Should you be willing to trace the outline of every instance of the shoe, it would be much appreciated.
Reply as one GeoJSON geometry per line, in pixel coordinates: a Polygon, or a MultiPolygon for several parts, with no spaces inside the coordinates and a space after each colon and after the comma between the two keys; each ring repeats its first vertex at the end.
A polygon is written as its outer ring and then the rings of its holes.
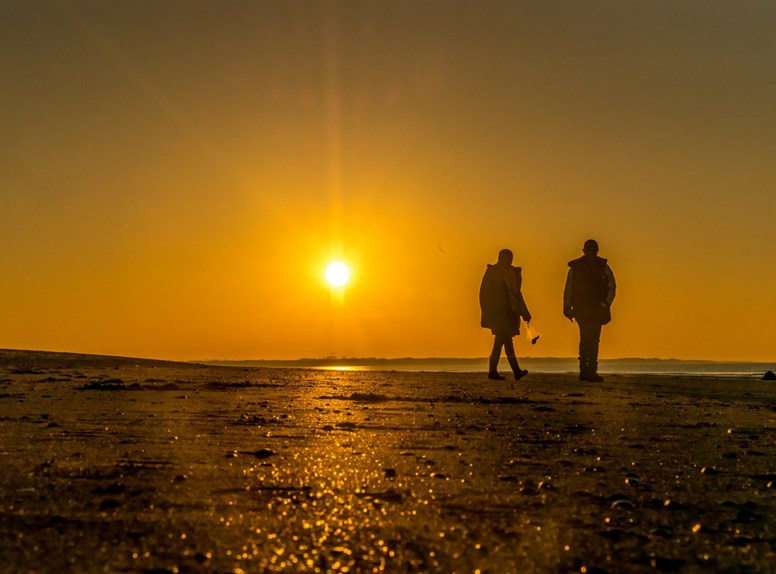
{"type": "Polygon", "coordinates": [[[489,356],[489,362],[488,379],[493,380],[505,380],[505,377],[501,376],[498,372],[499,357],[489,356]]]}
{"type": "Polygon", "coordinates": [[[586,376],[585,380],[589,382],[604,382],[604,378],[601,376],[595,373],[586,376]]]}
{"type": "Polygon", "coordinates": [[[516,381],[524,377],[528,372],[528,371],[520,368],[518,361],[516,357],[508,357],[508,361],[513,372],[516,381]]]}

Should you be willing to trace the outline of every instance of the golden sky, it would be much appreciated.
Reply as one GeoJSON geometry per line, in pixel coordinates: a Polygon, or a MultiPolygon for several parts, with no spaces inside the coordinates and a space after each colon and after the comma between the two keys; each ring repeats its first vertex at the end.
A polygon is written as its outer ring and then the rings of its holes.
{"type": "Polygon", "coordinates": [[[612,323],[604,328],[601,356],[776,361],[776,106],[776,4],[768,2],[635,1],[631,2],[418,0],[246,1],[223,0],[41,1],[11,0],[0,4],[0,242],[0,347],[85,352],[174,359],[286,359],[332,355],[364,357],[476,357],[488,354],[492,335],[479,327],[478,286],[486,265],[508,246],[523,269],[524,293],[543,338],[534,349],[518,339],[518,355],[576,357],[577,329],[561,315],[566,262],[580,255],[583,240],[596,237],[619,282],[612,323]],[[353,278],[338,291],[323,283],[324,267],[333,258],[347,262],[353,278]]]}

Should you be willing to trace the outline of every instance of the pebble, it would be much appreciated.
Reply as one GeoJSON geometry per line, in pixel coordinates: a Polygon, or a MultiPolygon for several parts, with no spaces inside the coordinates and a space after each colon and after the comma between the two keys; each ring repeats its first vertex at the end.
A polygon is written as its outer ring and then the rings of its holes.
{"type": "Polygon", "coordinates": [[[265,448],[261,448],[253,453],[253,455],[257,458],[261,459],[265,459],[275,455],[277,454],[273,451],[265,448]]]}
{"type": "Polygon", "coordinates": [[[617,509],[632,510],[635,508],[634,504],[630,501],[626,499],[619,499],[612,502],[611,507],[613,509],[617,509]]]}
{"type": "Polygon", "coordinates": [[[396,503],[402,503],[404,500],[404,495],[401,493],[394,490],[389,490],[379,495],[378,498],[380,501],[396,503]]]}

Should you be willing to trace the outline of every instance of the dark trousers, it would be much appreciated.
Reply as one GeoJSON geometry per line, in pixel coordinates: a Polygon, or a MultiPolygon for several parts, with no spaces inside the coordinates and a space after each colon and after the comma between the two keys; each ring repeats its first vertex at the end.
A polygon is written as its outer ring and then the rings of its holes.
{"type": "Polygon", "coordinates": [[[580,333],[579,354],[580,364],[581,368],[589,368],[596,372],[602,323],[597,319],[589,319],[577,317],[576,318],[580,333]]]}
{"type": "Polygon", "coordinates": [[[513,358],[516,356],[514,347],[513,336],[507,333],[495,333],[493,348],[490,357],[498,359],[501,355],[502,347],[504,350],[507,358],[513,358]]]}

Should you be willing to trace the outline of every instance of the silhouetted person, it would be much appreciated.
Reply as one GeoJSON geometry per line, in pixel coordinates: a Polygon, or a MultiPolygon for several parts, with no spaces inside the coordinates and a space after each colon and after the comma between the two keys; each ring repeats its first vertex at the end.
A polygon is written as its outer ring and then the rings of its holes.
{"type": "Polygon", "coordinates": [[[520,321],[521,317],[527,322],[531,321],[531,316],[521,292],[522,279],[521,268],[512,266],[513,254],[510,250],[504,249],[499,252],[497,264],[488,265],[482,280],[479,295],[481,311],[481,327],[490,329],[494,336],[493,348],[489,358],[489,379],[504,380],[497,369],[503,347],[516,381],[525,376],[529,371],[520,369],[515,353],[513,337],[520,333],[520,321]]]}
{"type": "Polygon", "coordinates": [[[616,285],[614,275],[606,260],[598,256],[599,247],[596,241],[591,239],[584,243],[583,256],[568,263],[569,269],[564,291],[564,315],[572,321],[576,319],[580,332],[579,355],[580,374],[578,378],[582,381],[602,382],[603,378],[597,374],[599,344],[602,325],[608,324],[612,318],[610,308],[616,293],[616,285]]]}

